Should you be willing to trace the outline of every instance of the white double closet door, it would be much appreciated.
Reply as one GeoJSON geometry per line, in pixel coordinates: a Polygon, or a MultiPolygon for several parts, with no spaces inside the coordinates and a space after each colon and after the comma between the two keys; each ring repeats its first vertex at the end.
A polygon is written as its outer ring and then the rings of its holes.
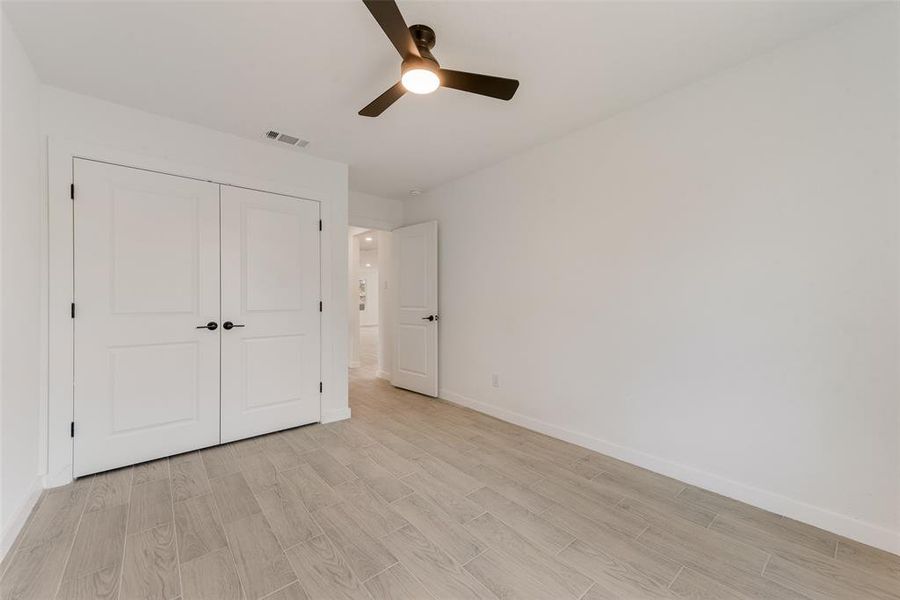
{"type": "Polygon", "coordinates": [[[75,159],[74,178],[77,195],[74,205],[75,372],[74,391],[74,475],[79,476],[304,424],[320,421],[320,299],[319,206],[317,202],[91,161],[75,159]]]}

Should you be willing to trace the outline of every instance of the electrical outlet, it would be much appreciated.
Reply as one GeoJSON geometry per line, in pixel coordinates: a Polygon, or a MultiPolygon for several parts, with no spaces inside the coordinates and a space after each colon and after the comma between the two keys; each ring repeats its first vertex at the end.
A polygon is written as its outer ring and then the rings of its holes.
{"type": "Polygon", "coordinates": [[[491,379],[492,385],[495,389],[500,387],[499,380],[499,375],[495,373],[493,373],[491,379]]]}

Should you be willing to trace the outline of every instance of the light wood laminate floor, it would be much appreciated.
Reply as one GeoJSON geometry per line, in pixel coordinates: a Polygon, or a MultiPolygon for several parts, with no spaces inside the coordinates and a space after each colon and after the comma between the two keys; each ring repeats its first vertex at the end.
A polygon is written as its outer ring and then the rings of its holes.
{"type": "MultiPolygon", "coordinates": [[[[781,599],[900,599],[900,558],[584,449],[452,405],[396,389],[375,377],[371,351],[366,365],[354,372],[351,387],[352,420],[304,427],[97,475],[45,492],[8,557],[0,567],[0,595],[4,600],[68,598],[173,599],[384,599],[523,598],[593,600],[604,598],[781,599]]],[[[362,342],[371,345],[371,330],[362,342]]]]}

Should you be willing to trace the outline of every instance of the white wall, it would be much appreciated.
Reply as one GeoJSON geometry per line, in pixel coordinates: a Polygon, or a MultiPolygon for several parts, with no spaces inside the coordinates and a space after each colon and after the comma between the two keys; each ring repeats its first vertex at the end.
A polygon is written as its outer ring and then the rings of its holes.
{"type": "MultiPolygon", "coordinates": [[[[263,144],[43,85],[41,92],[41,131],[50,141],[69,140],[111,148],[132,154],[168,161],[188,171],[192,168],[204,173],[213,173],[227,183],[234,175],[291,189],[308,191],[312,197],[323,198],[322,212],[324,221],[322,259],[327,271],[323,283],[323,351],[326,357],[323,367],[324,388],[322,414],[325,421],[349,417],[347,396],[347,291],[348,271],[347,225],[348,207],[347,169],[345,165],[279,149],[263,144]]],[[[70,441],[58,438],[59,425],[50,411],[50,469],[51,481],[57,481],[53,461],[70,441]]],[[[50,310],[54,312],[56,302],[63,301],[51,294],[50,310]]]]}
{"type": "Polygon", "coordinates": [[[365,267],[362,261],[359,272],[359,279],[365,279],[367,283],[367,300],[365,310],[359,312],[360,326],[373,326],[378,325],[379,305],[379,282],[377,266],[377,257],[374,257],[375,262],[367,263],[374,265],[371,267],[365,267]]]}
{"type": "MultiPolygon", "coordinates": [[[[359,256],[359,263],[361,268],[367,268],[366,264],[373,265],[368,268],[377,268],[377,256],[378,252],[377,249],[363,250],[361,248],[359,256]]],[[[369,231],[370,236],[375,232],[369,231]]]]}
{"type": "MultiPolygon", "coordinates": [[[[361,311],[359,317],[361,326],[371,326],[378,325],[379,307],[379,298],[378,255],[378,250],[361,250],[359,256],[359,279],[365,279],[367,282],[367,299],[365,310],[361,311]]],[[[371,235],[377,234],[377,231],[369,231],[371,235]]]]}
{"type": "Polygon", "coordinates": [[[378,251],[379,297],[378,317],[379,327],[378,377],[390,379],[393,371],[395,311],[397,302],[394,284],[394,271],[392,259],[393,245],[393,233],[386,231],[377,231],[378,251]]]}
{"type": "Polygon", "coordinates": [[[2,25],[2,89],[0,125],[2,132],[2,168],[0,194],[0,340],[0,526],[0,558],[6,553],[33,505],[41,488],[39,476],[41,369],[41,208],[39,109],[39,83],[33,68],[16,35],[0,10],[2,25]]]}
{"type": "Polygon", "coordinates": [[[853,20],[405,202],[406,223],[437,219],[440,227],[441,396],[893,551],[900,551],[900,399],[898,364],[898,197],[898,5],[873,8],[853,20]],[[491,373],[499,374],[500,388],[491,387],[491,373]]]}
{"type": "Polygon", "coordinates": [[[360,250],[358,234],[367,230],[364,228],[352,226],[349,228],[348,245],[348,300],[347,304],[348,318],[348,336],[349,360],[347,365],[351,368],[360,367],[360,342],[359,327],[360,323],[358,305],[359,254],[360,250]]]}
{"type": "Polygon", "coordinates": [[[403,224],[403,201],[391,199],[356,191],[350,191],[349,198],[349,221],[351,225],[370,229],[391,230],[403,224]]]}

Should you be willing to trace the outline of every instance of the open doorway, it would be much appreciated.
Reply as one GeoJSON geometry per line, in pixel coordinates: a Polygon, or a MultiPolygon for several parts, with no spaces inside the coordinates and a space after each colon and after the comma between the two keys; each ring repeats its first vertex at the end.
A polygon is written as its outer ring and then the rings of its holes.
{"type": "Polygon", "coordinates": [[[350,365],[353,377],[365,379],[390,378],[391,335],[390,330],[390,266],[391,232],[374,229],[351,227],[349,248],[350,264],[350,318],[349,322],[350,346],[350,365]]]}
{"type": "Polygon", "coordinates": [[[438,397],[438,332],[439,320],[438,305],[437,222],[432,221],[402,227],[389,231],[351,227],[349,237],[349,336],[351,380],[373,380],[377,378],[389,380],[392,385],[433,397],[438,397]]]}

